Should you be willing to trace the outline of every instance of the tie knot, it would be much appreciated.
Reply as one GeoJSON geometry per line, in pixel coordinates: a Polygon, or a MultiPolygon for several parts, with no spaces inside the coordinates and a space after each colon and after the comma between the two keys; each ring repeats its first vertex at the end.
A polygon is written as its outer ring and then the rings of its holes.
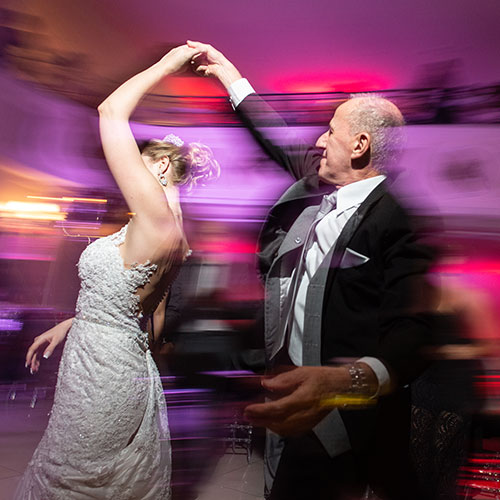
{"type": "Polygon", "coordinates": [[[336,204],[337,192],[335,191],[328,195],[324,195],[320,205],[318,213],[318,217],[323,217],[331,211],[336,208],[336,204]]]}

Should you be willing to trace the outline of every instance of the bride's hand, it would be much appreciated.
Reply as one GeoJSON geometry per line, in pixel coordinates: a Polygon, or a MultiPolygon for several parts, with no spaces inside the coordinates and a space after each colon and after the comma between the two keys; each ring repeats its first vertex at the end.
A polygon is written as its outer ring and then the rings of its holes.
{"type": "Polygon", "coordinates": [[[162,61],[165,65],[167,69],[168,74],[179,72],[187,67],[187,65],[192,59],[194,57],[200,53],[199,49],[189,47],[185,44],[177,47],[171,50],[163,57],[162,61]]]}
{"type": "Polygon", "coordinates": [[[48,343],[48,346],[44,347],[43,358],[48,359],[54,350],[65,338],[68,331],[72,323],[72,318],[62,322],[40,335],[35,337],[34,341],[28,350],[26,357],[26,367],[30,367],[31,375],[38,371],[40,364],[40,354],[43,347],[48,343]]]}

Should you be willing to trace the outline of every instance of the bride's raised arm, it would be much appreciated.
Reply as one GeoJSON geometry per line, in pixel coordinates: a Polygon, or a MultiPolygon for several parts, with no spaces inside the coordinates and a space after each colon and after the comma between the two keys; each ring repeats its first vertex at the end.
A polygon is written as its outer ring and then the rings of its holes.
{"type": "Polygon", "coordinates": [[[137,105],[145,94],[166,76],[178,71],[197,54],[197,50],[184,45],[171,50],[159,61],[147,69],[131,78],[114,91],[98,108],[101,140],[107,163],[131,211],[135,213],[137,221],[151,229],[160,229],[171,215],[164,191],[159,183],[145,165],[130,128],[129,119],[137,105]]]}

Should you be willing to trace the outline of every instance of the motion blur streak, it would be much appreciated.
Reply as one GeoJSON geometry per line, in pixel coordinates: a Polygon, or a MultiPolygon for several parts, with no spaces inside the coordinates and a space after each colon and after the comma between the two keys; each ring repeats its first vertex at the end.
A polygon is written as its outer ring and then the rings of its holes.
{"type": "Polygon", "coordinates": [[[27,219],[52,220],[64,220],[65,214],[60,212],[60,208],[57,204],[10,201],[4,204],[0,204],[0,216],[7,217],[11,217],[27,219]]]}
{"type": "Polygon", "coordinates": [[[38,196],[33,196],[29,195],[26,197],[32,199],[49,200],[71,202],[77,201],[81,202],[96,203],[107,203],[107,199],[86,198],[74,197],[70,197],[64,196],[60,197],[38,196]]]}

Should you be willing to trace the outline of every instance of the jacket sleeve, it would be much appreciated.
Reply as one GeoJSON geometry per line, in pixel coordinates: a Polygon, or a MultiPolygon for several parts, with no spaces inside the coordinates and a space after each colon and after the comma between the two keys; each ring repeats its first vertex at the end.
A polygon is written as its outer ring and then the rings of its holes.
{"type": "Polygon", "coordinates": [[[317,172],[322,154],[315,148],[305,143],[286,123],[277,112],[257,94],[250,94],[237,106],[236,111],[243,123],[249,130],[267,154],[297,180],[317,172]],[[281,135],[278,146],[276,138],[278,129],[281,135]]]}

